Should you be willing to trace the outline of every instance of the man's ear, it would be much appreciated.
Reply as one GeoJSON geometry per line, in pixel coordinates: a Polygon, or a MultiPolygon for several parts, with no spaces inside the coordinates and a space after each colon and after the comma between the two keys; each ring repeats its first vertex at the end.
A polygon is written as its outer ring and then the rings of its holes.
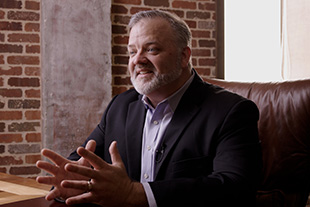
{"type": "Polygon", "coordinates": [[[191,53],[191,49],[187,46],[188,47],[183,48],[182,53],[182,67],[187,67],[190,60],[191,53]]]}

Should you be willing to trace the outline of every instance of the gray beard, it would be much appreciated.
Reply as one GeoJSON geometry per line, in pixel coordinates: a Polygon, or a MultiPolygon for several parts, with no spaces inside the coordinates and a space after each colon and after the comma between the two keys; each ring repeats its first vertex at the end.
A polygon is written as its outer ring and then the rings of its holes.
{"type": "Polygon", "coordinates": [[[139,80],[137,81],[135,77],[131,76],[131,81],[133,85],[137,92],[143,95],[146,95],[154,91],[163,86],[168,84],[177,79],[181,76],[182,71],[181,67],[177,67],[171,71],[167,74],[159,74],[155,72],[154,75],[155,75],[152,79],[148,80],[139,80]]]}

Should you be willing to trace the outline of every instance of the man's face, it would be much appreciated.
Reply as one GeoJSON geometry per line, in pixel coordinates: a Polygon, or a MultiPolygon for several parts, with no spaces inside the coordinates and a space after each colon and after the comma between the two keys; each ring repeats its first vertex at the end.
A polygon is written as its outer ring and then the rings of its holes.
{"type": "Polygon", "coordinates": [[[168,87],[173,87],[173,81],[179,78],[182,72],[181,63],[181,53],[176,46],[175,36],[168,22],[159,17],[154,19],[144,19],[140,21],[134,26],[132,28],[129,37],[128,49],[130,58],[128,67],[131,77],[132,84],[139,93],[147,95],[160,90],[164,90],[168,87]]]}

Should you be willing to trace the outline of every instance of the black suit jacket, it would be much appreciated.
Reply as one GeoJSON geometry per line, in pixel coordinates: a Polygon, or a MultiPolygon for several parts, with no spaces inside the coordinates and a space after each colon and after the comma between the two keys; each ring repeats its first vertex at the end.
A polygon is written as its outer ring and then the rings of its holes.
{"type": "MultiPolygon", "coordinates": [[[[167,128],[160,145],[156,160],[155,171],[155,181],[150,184],[158,206],[255,206],[255,199],[256,187],[261,165],[261,160],[257,126],[259,114],[256,106],[253,102],[213,85],[204,82],[196,73],[193,81],[183,96],[167,128]]],[[[99,125],[91,134],[84,144],[90,139],[94,139],[98,143],[95,153],[111,164],[111,160],[108,151],[110,143],[115,139],[118,143],[118,148],[129,175],[133,180],[140,181],[142,135],[146,110],[141,100],[141,96],[133,89],[113,98],[106,110],[99,125]]],[[[68,158],[78,160],[78,155],[74,151],[68,158]]]]}

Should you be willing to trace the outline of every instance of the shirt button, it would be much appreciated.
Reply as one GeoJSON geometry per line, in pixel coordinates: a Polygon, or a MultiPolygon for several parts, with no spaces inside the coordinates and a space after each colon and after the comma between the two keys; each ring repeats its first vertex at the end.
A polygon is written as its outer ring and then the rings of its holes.
{"type": "Polygon", "coordinates": [[[150,151],[151,150],[151,146],[147,146],[147,150],[150,151]]]}
{"type": "Polygon", "coordinates": [[[153,124],[157,125],[159,122],[155,120],[153,123],[153,124]]]}
{"type": "Polygon", "coordinates": [[[144,178],[147,179],[149,178],[149,175],[148,174],[144,174],[144,178]]]}

